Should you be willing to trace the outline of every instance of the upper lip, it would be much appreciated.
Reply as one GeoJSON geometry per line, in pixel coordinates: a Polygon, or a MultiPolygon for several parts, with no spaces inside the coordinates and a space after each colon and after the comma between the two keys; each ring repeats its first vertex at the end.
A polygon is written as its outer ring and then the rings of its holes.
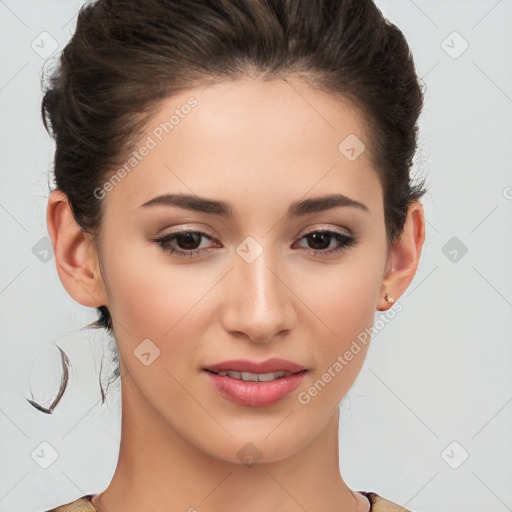
{"type": "Polygon", "coordinates": [[[259,374],[282,371],[293,373],[297,373],[306,369],[306,368],[299,364],[286,360],[278,358],[273,358],[260,362],[256,361],[237,359],[239,360],[231,360],[222,362],[205,367],[204,369],[214,372],[227,371],[250,372],[249,373],[259,374]]]}

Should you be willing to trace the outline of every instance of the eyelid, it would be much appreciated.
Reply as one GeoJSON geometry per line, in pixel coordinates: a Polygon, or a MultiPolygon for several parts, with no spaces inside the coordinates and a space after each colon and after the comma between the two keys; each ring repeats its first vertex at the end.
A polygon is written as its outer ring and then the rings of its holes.
{"type": "Polygon", "coordinates": [[[161,234],[157,234],[154,238],[159,238],[174,235],[178,235],[185,234],[191,232],[196,233],[200,233],[206,235],[212,239],[216,239],[216,235],[210,232],[207,228],[194,226],[190,226],[186,225],[180,225],[174,229],[167,231],[162,232],[161,234]]]}
{"type": "Polygon", "coordinates": [[[296,237],[301,238],[306,235],[312,232],[323,231],[335,232],[349,237],[354,236],[351,230],[337,226],[328,225],[322,224],[324,225],[314,225],[309,227],[305,230],[300,232],[296,237]]]}

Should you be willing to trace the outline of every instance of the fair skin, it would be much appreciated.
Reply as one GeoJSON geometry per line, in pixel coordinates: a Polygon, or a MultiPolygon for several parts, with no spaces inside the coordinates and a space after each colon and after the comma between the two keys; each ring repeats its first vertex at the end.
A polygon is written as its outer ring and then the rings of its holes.
{"type": "Polygon", "coordinates": [[[352,162],[337,149],[341,141],[351,132],[364,142],[366,136],[360,116],[344,102],[297,81],[245,79],[194,89],[165,100],[141,141],[193,95],[199,103],[104,197],[101,242],[97,248],[75,223],[64,193],[55,190],[49,197],[47,219],[59,276],[68,293],[80,304],[91,307],[106,305],[112,316],[120,358],[122,381],[122,430],[118,466],[108,489],[93,497],[93,504],[102,512],[151,510],[227,512],[296,511],[368,512],[369,500],[349,488],[339,472],[338,406],[360,372],[368,346],[363,348],[307,405],[298,400],[347,349],[360,332],[373,324],[375,310],[387,310],[386,291],[396,300],[405,292],[415,273],[424,239],[424,220],[421,202],[411,204],[402,237],[387,248],[381,183],[365,152],[352,162]],[[273,406],[253,407],[232,403],[211,387],[202,369],[207,365],[230,359],[264,360],[275,356],[300,363],[308,370],[299,388],[273,406]],[[233,217],[163,205],[141,208],[142,203],[164,193],[195,195],[230,203],[233,217]],[[345,195],[367,207],[340,206],[293,217],[285,216],[291,203],[335,193],[345,195]],[[197,248],[200,252],[188,258],[166,251],[153,239],[185,229],[204,232],[212,238],[175,239],[166,246],[189,252],[197,248]],[[325,252],[340,246],[336,238],[315,239],[304,235],[322,229],[356,237],[358,242],[334,253],[325,252]],[[146,338],[159,348],[160,356],[146,367],[133,353],[146,338]],[[250,235],[262,249],[261,255],[249,264],[235,249],[250,235]],[[262,455],[252,467],[242,463],[237,453],[251,442],[262,455]]]}

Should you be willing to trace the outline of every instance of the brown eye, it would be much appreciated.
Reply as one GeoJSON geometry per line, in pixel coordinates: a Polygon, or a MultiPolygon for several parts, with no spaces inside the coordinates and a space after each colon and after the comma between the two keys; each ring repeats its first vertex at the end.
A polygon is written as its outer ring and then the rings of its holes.
{"type": "Polygon", "coordinates": [[[205,233],[198,231],[185,231],[166,235],[153,241],[160,245],[163,250],[169,253],[174,253],[179,256],[188,257],[205,252],[206,248],[200,248],[202,239],[213,240],[210,236],[205,233]]]}
{"type": "Polygon", "coordinates": [[[332,234],[325,232],[317,232],[307,235],[306,237],[310,246],[316,250],[324,250],[328,248],[332,240],[333,236],[332,234]]]}
{"type": "Polygon", "coordinates": [[[312,250],[308,251],[308,254],[319,255],[328,255],[348,248],[356,244],[357,240],[355,236],[327,230],[316,230],[318,231],[313,231],[303,236],[301,240],[305,239],[312,250]],[[329,248],[334,239],[335,244],[334,247],[329,248]]]}
{"type": "Polygon", "coordinates": [[[176,241],[180,249],[189,250],[197,249],[198,243],[200,246],[201,238],[201,234],[194,232],[187,232],[189,233],[180,234],[175,236],[176,241]]]}

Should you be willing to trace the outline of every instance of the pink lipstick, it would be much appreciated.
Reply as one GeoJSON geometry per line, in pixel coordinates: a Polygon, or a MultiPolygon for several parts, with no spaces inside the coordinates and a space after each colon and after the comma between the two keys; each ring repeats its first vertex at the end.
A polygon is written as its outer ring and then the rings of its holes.
{"type": "Polygon", "coordinates": [[[260,407],[274,405],[295,390],[301,383],[307,370],[302,365],[281,359],[274,358],[261,362],[246,360],[233,360],[211,365],[203,369],[205,374],[212,385],[221,395],[235,403],[252,407],[260,407]]]}

